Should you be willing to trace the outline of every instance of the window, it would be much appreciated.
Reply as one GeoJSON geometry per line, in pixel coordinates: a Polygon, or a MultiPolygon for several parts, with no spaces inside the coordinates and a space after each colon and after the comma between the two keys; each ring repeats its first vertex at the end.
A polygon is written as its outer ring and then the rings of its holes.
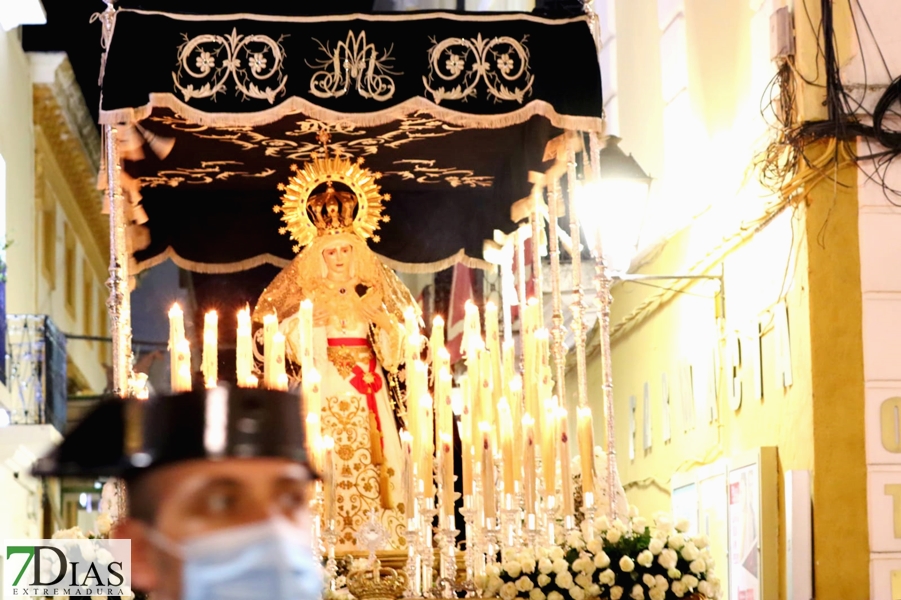
{"type": "Polygon", "coordinates": [[[76,292],[77,270],[77,255],[76,240],[71,227],[67,222],[64,226],[64,246],[65,250],[64,277],[64,286],[65,302],[67,310],[72,318],[76,318],[76,292]]]}
{"type": "MultiPolygon", "coordinates": [[[[83,329],[84,335],[95,335],[93,323],[94,311],[94,283],[90,265],[86,258],[82,265],[83,275],[83,299],[82,309],[83,329]]],[[[94,343],[90,342],[91,346],[94,343]]]]}
{"type": "Polygon", "coordinates": [[[51,290],[56,288],[56,267],[57,225],[56,199],[49,185],[45,185],[41,208],[41,226],[42,270],[50,285],[51,290]]]}

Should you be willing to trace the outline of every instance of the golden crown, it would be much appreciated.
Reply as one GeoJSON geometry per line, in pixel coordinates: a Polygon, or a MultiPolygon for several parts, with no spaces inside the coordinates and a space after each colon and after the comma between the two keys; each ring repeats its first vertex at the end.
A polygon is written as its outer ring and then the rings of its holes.
{"type": "Polygon", "coordinates": [[[407,579],[406,573],[389,568],[381,568],[377,566],[375,569],[367,568],[350,572],[347,576],[347,589],[357,600],[395,600],[401,597],[406,589],[407,579]]]}
{"type": "Polygon", "coordinates": [[[382,194],[377,181],[381,175],[363,167],[363,157],[353,161],[347,158],[328,156],[329,134],[322,131],[318,137],[324,148],[323,156],[315,156],[300,168],[296,165],[290,166],[294,172],[287,185],[280,183],[278,189],[285,192],[282,205],[273,207],[276,213],[281,213],[285,225],[279,229],[281,234],[289,233],[295,242],[294,251],[299,252],[301,248],[311,243],[316,236],[348,232],[355,233],[364,239],[372,238],[377,243],[380,237],[374,234],[380,223],[390,221],[388,216],[382,216],[383,202],[390,200],[390,194],[382,194]],[[350,190],[346,191],[336,189],[335,184],[340,184],[350,190]],[[327,187],[324,191],[316,192],[324,183],[327,187]]]}

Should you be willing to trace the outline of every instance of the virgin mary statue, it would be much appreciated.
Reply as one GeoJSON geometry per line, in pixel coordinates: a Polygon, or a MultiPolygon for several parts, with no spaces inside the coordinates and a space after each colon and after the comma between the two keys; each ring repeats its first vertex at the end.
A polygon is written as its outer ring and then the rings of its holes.
{"type": "Polygon", "coordinates": [[[282,207],[276,207],[295,243],[296,258],[267,286],[254,310],[254,320],[261,323],[265,315],[276,314],[286,341],[286,360],[294,365],[292,376],[300,378],[310,375],[300,370],[314,366],[321,377],[321,433],[334,439],[336,493],[332,515],[336,518],[340,550],[360,549],[357,532],[375,510],[388,533],[390,546],[400,548],[404,524],[401,481],[403,463],[395,414],[399,412],[393,398],[397,398],[395,376],[403,359],[405,338],[404,311],[409,307],[419,310],[411,294],[390,268],[383,264],[366,243],[381,222],[382,196],[376,183],[377,175],[344,158],[315,158],[294,174],[285,189],[282,207]],[[312,365],[301,356],[302,327],[299,307],[305,299],[312,303],[312,365]]]}

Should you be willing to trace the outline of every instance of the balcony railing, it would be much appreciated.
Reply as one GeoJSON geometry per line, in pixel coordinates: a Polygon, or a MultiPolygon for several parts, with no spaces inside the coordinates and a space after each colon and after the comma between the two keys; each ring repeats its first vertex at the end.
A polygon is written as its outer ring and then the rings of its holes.
{"type": "Polygon", "coordinates": [[[47,315],[11,314],[6,316],[6,363],[10,418],[11,424],[51,424],[60,432],[64,431],[66,422],[67,394],[67,371],[66,338],[47,315]]]}

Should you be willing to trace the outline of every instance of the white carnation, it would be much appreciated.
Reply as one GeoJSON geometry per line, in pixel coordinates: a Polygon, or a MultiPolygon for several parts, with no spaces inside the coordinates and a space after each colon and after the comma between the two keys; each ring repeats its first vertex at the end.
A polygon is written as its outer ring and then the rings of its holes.
{"type": "Polygon", "coordinates": [[[577,586],[573,586],[573,587],[569,589],[569,596],[574,600],[585,600],[585,592],[582,588],[577,586]]]}
{"type": "Polygon", "coordinates": [[[601,551],[595,556],[594,560],[594,564],[598,569],[603,569],[609,566],[610,562],[610,558],[605,552],[601,551]]]}
{"type": "Polygon", "coordinates": [[[540,574],[538,577],[537,582],[538,580],[538,585],[543,588],[544,587],[548,586],[550,584],[551,580],[550,576],[549,576],[545,574],[540,574]]]}
{"type": "Polygon", "coordinates": [[[514,579],[520,576],[522,569],[521,564],[515,561],[511,560],[502,564],[502,569],[509,577],[514,579]]]}
{"type": "Polygon", "coordinates": [[[630,598],[634,600],[644,600],[645,596],[644,589],[641,585],[634,585],[630,594],[630,598]]]}
{"type": "Polygon", "coordinates": [[[621,540],[622,534],[619,530],[615,528],[610,528],[612,529],[607,530],[605,536],[607,540],[611,544],[615,544],[621,540]]]}
{"type": "Polygon", "coordinates": [[[699,557],[700,553],[693,543],[690,542],[681,549],[681,556],[686,560],[690,562],[693,561],[699,557]]]}
{"type": "Polygon", "coordinates": [[[521,577],[516,581],[515,586],[519,592],[530,592],[534,587],[534,583],[527,577],[521,577]]]}
{"type": "Polygon", "coordinates": [[[623,588],[619,586],[614,586],[610,588],[610,600],[620,600],[623,594],[623,588]]]}
{"type": "Polygon", "coordinates": [[[504,600],[512,600],[517,597],[517,589],[514,583],[509,582],[504,584],[500,589],[500,597],[504,600]]]}
{"type": "Polygon", "coordinates": [[[589,567],[592,563],[586,558],[580,557],[573,562],[572,567],[573,571],[580,573],[584,573],[589,567]]]}
{"type": "Polygon", "coordinates": [[[556,586],[562,589],[569,589],[573,587],[574,583],[572,575],[569,571],[563,571],[558,574],[555,579],[554,582],[556,586]]]}
{"type": "Polygon", "coordinates": [[[647,568],[653,564],[654,560],[654,556],[649,550],[644,550],[640,552],[637,558],[637,562],[642,566],[647,568]]]}
{"type": "Polygon", "coordinates": [[[530,591],[529,596],[530,600],[546,600],[546,596],[542,590],[538,588],[534,588],[530,591]]]}
{"type": "Polygon", "coordinates": [[[658,555],[661,553],[665,546],[664,542],[656,538],[652,538],[649,543],[648,550],[654,555],[658,555]]]}
{"type": "Polygon", "coordinates": [[[699,574],[703,573],[706,569],[706,565],[704,559],[698,558],[690,563],[689,567],[692,573],[699,574]]]}
{"type": "Polygon", "coordinates": [[[619,564],[620,570],[626,573],[629,573],[633,571],[635,567],[634,561],[628,556],[624,556],[620,559],[619,564]]]}

